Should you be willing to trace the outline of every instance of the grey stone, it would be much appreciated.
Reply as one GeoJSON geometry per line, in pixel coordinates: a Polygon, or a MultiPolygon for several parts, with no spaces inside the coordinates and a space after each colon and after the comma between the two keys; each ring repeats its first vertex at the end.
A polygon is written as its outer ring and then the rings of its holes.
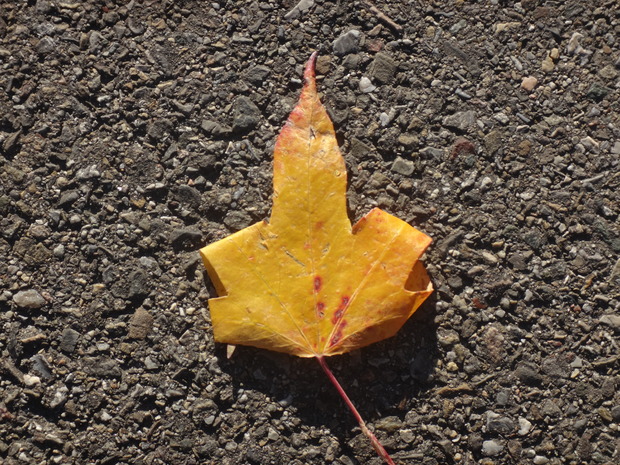
{"type": "Polygon", "coordinates": [[[608,94],[612,92],[612,89],[595,82],[590,87],[585,96],[595,101],[599,101],[605,98],[608,94]]]}
{"type": "Polygon", "coordinates": [[[75,350],[80,334],[79,332],[71,328],[65,328],[62,333],[59,348],[62,352],[71,353],[75,350]]]}
{"type": "Polygon", "coordinates": [[[252,218],[246,213],[242,211],[230,211],[224,219],[224,223],[230,230],[237,231],[249,226],[252,224],[252,218]]]}
{"type": "Polygon", "coordinates": [[[617,78],[618,74],[618,72],[614,67],[613,65],[607,65],[598,71],[598,74],[605,79],[610,80],[617,78]]]}
{"type": "Polygon", "coordinates": [[[232,128],[226,125],[220,123],[216,121],[208,120],[204,120],[201,124],[201,128],[208,134],[216,136],[220,136],[229,134],[232,132],[232,128]]]}
{"type": "Polygon", "coordinates": [[[164,118],[159,118],[150,122],[147,126],[147,134],[152,138],[158,140],[162,140],[168,137],[173,131],[174,125],[170,119],[164,118]]]}
{"type": "Polygon", "coordinates": [[[452,115],[448,116],[443,119],[443,124],[444,126],[452,129],[456,129],[460,131],[466,131],[474,128],[476,123],[476,116],[474,110],[468,110],[455,113],[452,115]]]}
{"type": "Polygon", "coordinates": [[[45,305],[46,301],[39,292],[33,289],[24,291],[20,291],[13,295],[13,300],[16,305],[21,308],[37,309],[45,305]]]}
{"type": "Polygon", "coordinates": [[[432,159],[439,160],[443,159],[445,153],[444,149],[437,148],[428,146],[430,147],[425,147],[421,149],[419,153],[423,156],[428,159],[432,159]]]}
{"type": "Polygon", "coordinates": [[[615,330],[620,330],[620,315],[612,314],[607,314],[605,315],[604,315],[599,318],[599,322],[605,325],[607,325],[611,327],[615,330]]]}
{"type": "Polygon", "coordinates": [[[170,235],[170,241],[173,246],[177,248],[183,246],[187,244],[195,244],[202,240],[202,232],[195,227],[188,227],[186,228],[178,228],[172,231],[170,235]]]}
{"type": "Polygon", "coordinates": [[[406,160],[401,157],[397,157],[394,161],[392,165],[391,170],[397,173],[401,174],[405,176],[410,176],[414,171],[414,162],[410,160],[406,160]]]}
{"type": "Polygon", "coordinates": [[[32,364],[32,370],[38,374],[42,379],[46,380],[51,379],[53,375],[50,366],[48,362],[42,354],[36,354],[31,358],[32,364]]]}
{"type": "Polygon", "coordinates": [[[103,378],[120,378],[122,375],[122,370],[115,360],[105,357],[84,357],[82,360],[84,365],[85,371],[92,376],[103,378]]]}
{"type": "Polygon", "coordinates": [[[495,440],[489,440],[483,441],[482,448],[482,453],[486,456],[494,456],[498,455],[503,451],[504,447],[502,444],[495,440]]]}
{"type": "Polygon", "coordinates": [[[288,20],[292,20],[296,19],[304,12],[310,9],[314,4],[314,0],[300,0],[289,12],[285,14],[284,19],[288,20]]]}
{"type": "Polygon", "coordinates": [[[258,65],[248,69],[245,75],[247,80],[256,86],[260,86],[268,77],[271,72],[271,69],[262,65],[258,65]]]}
{"type": "Polygon", "coordinates": [[[487,412],[487,431],[492,434],[498,434],[509,435],[514,431],[515,427],[514,421],[508,417],[499,415],[493,412],[487,412]]]}
{"type": "Polygon", "coordinates": [[[235,101],[233,108],[233,131],[242,133],[247,132],[253,129],[259,124],[261,116],[261,112],[251,99],[245,96],[239,96],[235,101]]]}
{"type": "Polygon", "coordinates": [[[396,72],[397,64],[391,56],[385,53],[377,53],[374,60],[371,65],[369,71],[370,76],[372,79],[384,84],[392,82],[396,72]]]}
{"type": "Polygon", "coordinates": [[[501,131],[493,130],[484,137],[484,144],[486,149],[489,154],[493,154],[499,150],[502,146],[503,139],[503,135],[501,131]]]}
{"type": "Polygon", "coordinates": [[[372,82],[368,77],[364,76],[360,79],[359,83],[359,87],[360,91],[364,93],[368,93],[372,92],[376,90],[376,86],[372,84],[372,82]]]}
{"type": "Polygon", "coordinates": [[[562,414],[561,410],[553,399],[546,399],[542,405],[541,412],[544,416],[548,416],[554,418],[559,418],[562,414]]]}
{"type": "Polygon", "coordinates": [[[336,39],[333,43],[333,49],[335,54],[340,56],[350,54],[358,51],[359,39],[362,33],[358,30],[353,29],[346,32],[336,39]]]}
{"type": "Polygon", "coordinates": [[[58,206],[63,207],[70,206],[76,201],[77,201],[80,196],[79,192],[76,190],[72,190],[62,194],[58,203],[58,206]]]}
{"type": "Polygon", "coordinates": [[[531,431],[532,427],[532,423],[526,419],[521,417],[518,419],[519,427],[517,434],[521,436],[525,436],[526,435],[531,431]]]}
{"type": "Polygon", "coordinates": [[[542,383],[542,377],[535,367],[526,363],[518,365],[515,371],[515,374],[519,380],[525,384],[530,385],[534,385],[542,383]]]}

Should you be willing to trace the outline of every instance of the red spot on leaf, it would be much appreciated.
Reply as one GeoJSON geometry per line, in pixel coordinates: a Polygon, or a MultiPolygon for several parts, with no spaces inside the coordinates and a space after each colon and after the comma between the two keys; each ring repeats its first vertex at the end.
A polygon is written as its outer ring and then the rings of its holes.
{"type": "Polygon", "coordinates": [[[324,302],[317,302],[316,305],[316,310],[317,314],[319,317],[320,318],[324,317],[324,312],[325,306],[324,302]]]}
{"type": "Polygon", "coordinates": [[[342,316],[349,303],[350,299],[348,296],[343,296],[340,304],[334,313],[331,322],[336,325],[342,316]]]}
{"type": "Polygon", "coordinates": [[[322,278],[319,276],[315,276],[314,281],[314,290],[317,294],[319,292],[322,286],[322,278]]]}
{"type": "Polygon", "coordinates": [[[315,230],[319,230],[323,228],[324,224],[323,220],[318,222],[316,222],[314,226],[315,228],[315,230]]]}
{"type": "Polygon", "coordinates": [[[336,332],[334,333],[330,339],[330,346],[334,346],[335,345],[342,339],[343,333],[344,328],[347,326],[347,322],[348,321],[345,320],[341,321],[337,328],[336,332]]]}

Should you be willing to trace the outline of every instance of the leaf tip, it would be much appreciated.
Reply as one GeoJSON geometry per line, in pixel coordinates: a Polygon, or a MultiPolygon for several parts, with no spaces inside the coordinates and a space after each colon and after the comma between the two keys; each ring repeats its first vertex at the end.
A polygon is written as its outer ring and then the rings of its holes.
{"type": "Polygon", "coordinates": [[[314,51],[311,55],[309,59],[306,64],[304,72],[304,87],[315,87],[316,83],[315,78],[315,74],[316,62],[318,54],[318,51],[314,51]]]}

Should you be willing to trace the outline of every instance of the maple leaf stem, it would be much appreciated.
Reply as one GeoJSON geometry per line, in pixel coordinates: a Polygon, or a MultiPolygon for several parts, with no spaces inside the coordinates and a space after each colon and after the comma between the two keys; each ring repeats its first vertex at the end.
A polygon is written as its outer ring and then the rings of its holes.
{"type": "Polygon", "coordinates": [[[326,363],[325,358],[321,356],[316,356],[317,359],[321,367],[338,392],[341,397],[356,419],[362,431],[369,439],[374,449],[381,458],[383,458],[388,465],[395,465],[392,459],[383,446],[376,437],[369,429],[358,411],[326,363]]]}

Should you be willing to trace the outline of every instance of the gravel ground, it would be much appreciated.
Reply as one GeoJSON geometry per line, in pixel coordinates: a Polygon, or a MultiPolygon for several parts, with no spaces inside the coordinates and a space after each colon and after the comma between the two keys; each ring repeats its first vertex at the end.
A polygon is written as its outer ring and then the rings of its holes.
{"type": "Polygon", "coordinates": [[[225,347],[213,343],[206,302],[214,293],[196,253],[198,248],[269,216],[271,188],[271,154],[276,137],[301,88],[301,68],[313,50],[319,50],[319,86],[336,128],[349,171],[349,208],[354,221],[375,205],[412,223],[435,239],[425,259],[437,292],[394,338],[331,361],[333,370],[398,464],[619,464],[620,200],[620,8],[616,0],[375,1],[376,10],[363,1],[283,0],[8,1],[0,2],[0,461],[4,464],[381,464],[315,362],[240,346],[228,360],[225,347]]]}

